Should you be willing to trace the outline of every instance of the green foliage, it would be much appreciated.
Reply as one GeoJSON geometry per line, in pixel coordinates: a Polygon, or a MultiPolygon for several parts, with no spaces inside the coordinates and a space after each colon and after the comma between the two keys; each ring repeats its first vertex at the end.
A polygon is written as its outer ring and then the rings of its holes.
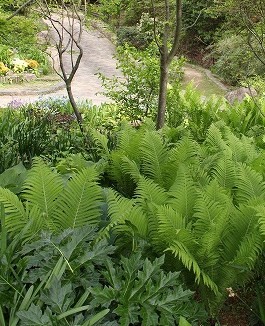
{"type": "MultiPolygon", "coordinates": [[[[151,262],[148,258],[144,260],[140,254],[135,254],[128,258],[123,257],[121,261],[111,258],[115,248],[103,241],[95,243],[96,231],[88,225],[74,230],[68,229],[56,236],[44,232],[39,240],[27,244],[19,251],[19,255],[14,255],[0,261],[1,293],[5,294],[0,299],[0,317],[1,325],[51,325],[112,325],[127,324],[130,319],[134,325],[137,320],[146,320],[146,325],[153,325],[150,310],[158,325],[174,325],[182,314],[182,322],[186,321],[185,316],[190,321],[201,320],[205,319],[205,311],[196,303],[192,302],[192,292],[183,288],[178,272],[168,273],[164,272],[162,268],[164,257],[158,258],[151,262]]],[[[8,246],[6,253],[12,247],[8,246]]]]}
{"type": "Polygon", "coordinates": [[[4,14],[0,12],[0,61],[4,62],[5,64],[9,64],[12,58],[28,59],[32,59],[37,61],[40,65],[39,70],[42,73],[47,74],[51,69],[51,65],[47,57],[44,53],[44,49],[37,45],[37,40],[36,36],[39,31],[43,28],[40,23],[38,23],[39,18],[35,16],[23,17],[25,16],[14,16],[11,20],[7,20],[9,14],[4,14]]]}
{"type": "Polygon", "coordinates": [[[216,1],[211,0],[197,1],[191,1],[183,0],[183,23],[186,34],[184,37],[188,41],[190,41],[195,45],[198,39],[205,44],[211,44],[215,38],[215,33],[221,28],[224,21],[224,16],[222,12],[216,12],[215,9],[216,5],[216,1]]]}
{"type": "Polygon", "coordinates": [[[85,326],[99,323],[109,311],[108,309],[93,309],[89,304],[91,297],[89,287],[93,287],[98,284],[100,275],[96,269],[102,268],[108,256],[113,252],[113,248],[103,241],[96,244],[91,243],[95,236],[95,230],[88,226],[81,229],[67,230],[58,236],[53,236],[48,233],[42,235],[41,239],[36,242],[27,244],[20,252],[20,256],[14,255],[7,265],[1,259],[1,292],[9,295],[0,297],[0,309],[2,316],[2,325],[31,325],[32,323],[42,325],[67,325],[71,323],[85,326]]]}
{"type": "Polygon", "coordinates": [[[244,137],[238,138],[226,127],[217,128],[213,124],[209,130],[205,141],[200,145],[188,137],[183,137],[174,147],[158,133],[148,130],[131,131],[127,129],[119,135],[121,140],[126,136],[127,142],[120,141],[118,150],[111,153],[111,177],[125,196],[132,196],[132,199],[125,198],[110,190],[107,195],[110,224],[102,233],[103,237],[107,233],[119,239],[117,243],[126,243],[127,248],[136,248],[141,238],[147,240],[157,252],[167,251],[170,256],[169,260],[171,268],[185,268],[187,280],[193,278],[204,301],[208,306],[212,315],[225,297],[225,288],[235,284],[242,284],[248,279],[263,248],[263,237],[259,228],[259,223],[263,223],[264,215],[261,207],[258,214],[253,205],[263,205],[265,193],[265,185],[262,174],[253,170],[249,165],[260,156],[251,139],[244,137]],[[139,142],[139,146],[132,146],[132,141],[139,142]]]}
{"type": "MultiPolygon", "coordinates": [[[[138,24],[135,26],[124,26],[120,27],[117,31],[117,41],[118,45],[125,45],[126,43],[133,46],[137,48],[143,49],[150,45],[154,39],[154,25],[153,18],[147,13],[143,13],[138,24]]],[[[156,27],[159,31],[160,27],[158,23],[156,27]]]]}
{"type": "Polygon", "coordinates": [[[18,9],[23,3],[23,1],[21,0],[0,0],[0,8],[4,10],[5,11],[14,11],[18,9]]]}
{"type": "MultiPolygon", "coordinates": [[[[117,103],[119,110],[123,117],[127,117],[131,120],[138,120],[144,117],[150,117],[154,118],[156,114],[159,88],[159,58],[156,45],[152,43],[145,50],[140,51],[133,47],[128,45],[122,47],[118,47],[117,52],[117,57],[119,61],[118,68],[120,68],[123,74],[123,78],[115,78],[111,79],[104,76],[100,75],[103,85],[106,90],[104,94],[117,103]]],[[[182,67],[184,62],[181,58],[180,60],[175,60],[172,66],[172,79],[174,79],[174,87],[178,87],[182,74],[182,67]]]]}
{"type": "Polygon", "coordinates": [[[149,259],[142,260],[140,253],[131,255],[129,258],[122,257],[120,263],[115,266],[111,260],[107,260],[106,269],[102,274],[106,282],[103,287],[96,288],[91,291],[95,298],[91,304],[95,307],[116,307],[111,311],[114,316],[117,316],[120,325],[136,325],[140,323],[146,325],[174,325],[175,321],[179,320],[180,316],[184,316],[191,321],[195,321],[199,317],[204,318],[203,314],[198,305],[188,303],[192,296],[192,292],[188,290],[184,290],[180,282],[179,276],[180,272],[175,272],[166,274],[161,268],[164,262],[164,257],[157,258],[152,263],[149,259]]]}
{"type": "Polygon", "coordinates": [[[4,14],[0,14],[0,31],[1,43],[10,47],[14,49],[18,49],[26,44],[35,46],[36,42],[36,35],[38,31],[38,26],[36,23],[36,19],[23,17],[24,16],[16,16],[10,20],[7,20],[8,15],[4,14]]]}
{"type": "Polygon", "coordinates": [[[23,184],[22,191],[20,195],[21,199],[9,190],[4,188],[0,188],[0,202],[3,203],[5,211],[7,214],[5,221],[6,231],[14,235],[23,230],[25,238],[35,237],[41,230],[49,229],[55,231],[72,227],[79,227],[86,224],[95,225],[99,224],[101,214],[100,209],[101,193],[101,189],[97,184],[98,172],[92,167],[88,167],[83,169],[64,184],[63,178],[48,167],[39,158],[34,164],[23,184]]]}
{"type": "MultiPolygon", "coordinates": [[[[222,79],[231,84],[235,85],[239,83],[239,81],[243,80],[247,77],[251,77],[255,75],[260,75],[264,74],[264,67],[262,63],[258,60],[249,47],[246,37],[242,37],[241,35],[232,35],[224,38],[214,45],[211,55],[215,60],[213,71],[217,73],[222,79]]],[[[253,44],[254,48],[257,45],[253,44]]]]}
{"type": "Polygon", "coordinates": [[[124,26],[132,26],[139,22],[140,18],[142,14],[150,11],[150,3],[148,0],[144,0],[140,2],[135,0],[110,0],[112,1],[105,0],[101,0],[99,5],[97,9],[99,14],[102,19],[110,24],[114,27],[124,26]]]}
{"type": "Polygon", "coordinates": [[[207,131],[211,124],[219,120],[220,109],[227,107],[224,99],[213,96],[202,100],[201,95],[191,84],[185,90],[180,92],[175,88],[169,89],[168,98],[167,123],[171,128],[176,128],[181,129],[184,131],[189,131],[198,142],[202,141],[205,139],[207,131]]]}
{"type": "Polygon", "coordinates": [[[19,162],[19,164],[6,170],[1,174],[0,175],[0,185],[2,188],[6,188],[13,192],[17,194],[21,192],[21,187],[27,175],[27,171],[23,164],[19,162]]]}
{"type": "Polygon", "coordinates": [[[233,106],[229,105],[222,111],[218,113],[219,118],[223,120],[233,131],[239,135],[242,134],[253,138],[258,146],[259,147],[265,149],[264,134],[265,112],[264,97],[259,98],[255,99],[248,97],[243,102],[239,103],[235,103],[233,106]]]}
{"type": "Polygon", "coordinates": [[[31,167],[33,156],[44,156],[51,161],[55,163],[58,158],[63,157],[71,153],[76,153],[82,151],[85,155],[85,147],[84,138],[76,126],[78,126],[74,118],[70,113],[65,113],[70,110],[65,100],[41,101],[23,106],[22,102],[15,100],[9,103],[10,109],[1,111],[0,120],[0,160],[1,164],[0,168],[0,172],[19,163],[21,160],[27,167],[31,167]]]}

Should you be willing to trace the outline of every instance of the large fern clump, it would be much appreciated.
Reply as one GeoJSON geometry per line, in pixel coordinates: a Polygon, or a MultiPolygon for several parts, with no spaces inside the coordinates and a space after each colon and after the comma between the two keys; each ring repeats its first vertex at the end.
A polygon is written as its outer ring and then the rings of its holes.
{"type": "Polygon", "coordinates": [[[165,251],[170,262],[171,268],[185,268],[187,280],[195,280],[201,297],[205,299],[213,309],[225,298],[226,288],[245,282],[249,277],[263,248],[265,217],[264,211],[265,185],[262,174],[252,165],[262,154],[256,148],[252,139],[245,137],[238,138],[222,124],[210,126],[205,140],[201,145],[186,135],[175,144],[172,144],[162,131],[158,133],[153,131],[151,127],[144,127],[138,132],[130,129],[120,135],[119,148],[111,153],[109,171],[120,193],[111,189],[107,190],[109,225],[102,231],[101,236],[113,235],[121,242],[128,241],[133,251],[142,240],[148,241],[158,253],[165,251]],[[134,143],[139,144],[136,148],[129,145],[134,143]]]}
{"type": "Polygon", "coordinates": [[[62,176],[55,172],[40,159],[35,159],[33,166],[23,184],[21,193],[17,195],[5,188],[0,188],[0,202],[3,204],[5,213],[5,227],[8,232],[14,235],[22,231],[25,237],[32,237],[40,231],[47,229],[56,232],[63,229],[79,227],[88,224],[95,226],[100,222],[101,211],[100,207],[102,199],[102,192],[101,188],[98,184],[98,173],[93,166],[84,168],[70,179],[65,182],[62,176]]]}

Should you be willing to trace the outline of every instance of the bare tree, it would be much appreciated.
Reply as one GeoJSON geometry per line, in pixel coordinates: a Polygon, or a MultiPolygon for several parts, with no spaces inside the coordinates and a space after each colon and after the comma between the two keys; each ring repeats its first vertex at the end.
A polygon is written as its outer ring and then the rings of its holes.
{"type": "MultiPolygon", "coordinates": [[[[36,11],[42,15],[48,24],[50,31],[50,38],[57,51],[59,63],[59,67],[57,66],[55,57],[51,55],[53,62],[53,67],[55,71],[65,83],[69,100],[74,112],[81,131],[83,133],[82,118],[80,113],[72,91],[72,81],[79,67],[83,54],[83,49],[81,45],[81,38],[83,30],[83,19],[79,11],[82,4],[82,0],[53,0],[52,3],[53,12],[49,2],[46,0],[28,0],[9,17],[6,19],[11,19],[27,6],[33,3],[37,4],[36,11]]],[[[85,3],[85,11],[86,9],[86,1],[85,3]]]]}
{"type": "Polygon", "coordinates": [[[168,82],[169,72],[170,65],[172,61],[177,53],[178,48],[181,34],[182,12],[182,0],[175,0],[174,11],[175,9],[175,14],[174,25],[175,27],[170,49],[169,46],[171,36],[170,19],[170,0],[164,0],[164,25],[163,29],[161,33],[161,42],[158,38],[156,28],[156,17],[155,8],[153,0],[152,1],[152,5],[154,13],[154,30],[155,38],[160,54],[160,81],[159,88],[158,109],[156,126],[158,130],[163,127],[165,121],[165,117],[167,101],[167,86],[168,82]]]}
{"type": "Polygon", "coordinates": [[[83,30],[83,19],[79,11],[81,2],[78,3],[73,0],[69,1],[59,0],[53,0],[53,6],[56,10],[52,11],[47,0],[37,0],[37,9],[44,18],[49,28],[49,32],[52,45],[56,47],[57,55],[55,56],[51,55],[53,62],[53,67],[55,71],[60,77],[64,81],[69,99],[70,103],[72,107],[81,130],[83,133],[82,121],[82,117],[80,113],[72,91],[72,82],[80,64],[83,54],[83,49],[81,45],[81,38],[83,30]],[[58,56],[59,65],[55,63],[58,56]]]}

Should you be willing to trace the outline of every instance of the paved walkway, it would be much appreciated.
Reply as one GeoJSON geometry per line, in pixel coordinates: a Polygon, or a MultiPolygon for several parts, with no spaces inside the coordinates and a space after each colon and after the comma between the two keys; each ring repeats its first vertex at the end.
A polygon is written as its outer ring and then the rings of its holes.
{"type": "MultiPolygon", "coordinates": [[[[115,53],[115,46],[104,33],[101,25],[97,24],[97,28],[90,28],[83,31],[81,44],[83,49],[83,56],[78,70],[75,76],[72,84],[73,94],[76,100],[87,100],[92,102],[92,104],[99,105],[110,100],[100,93],[104,91],[101,85],[101,82],[96,74],[99,72],[108,77],[117,76],[121,76],[121,72],[116,69],[117,60],[113,57],[115,53]]],[[[53,83],[52,86],[47,87],[47,81],[46,83],[14,85],[0,88],[0,107],[4,107],[13,100],[18,100],[24,102],[32,102],[40,97],[45,98],[67,96],[64,83],[61,79],[58,83],[53,83]]],[[[227,89],[217,79],[213,77],[210,71],[199,69],[191,65],[187,65],[184,70],[185,78],[186,81],[193,81],[194,85],[198,86],[206,87],[202,81],[207,76],[215,87],[222,89],[223,93],[227,89]]],[[[70,55],[67,55],[65,63],[69,70],[70,65],[70,55]]],[[[51,38],[56,40],[56,33],[50,28],[51,38]]],[[[53,48],[54,57],[56,52],[53,48]]],[[[78,24],[74,27],[78,29],[78,24]]]]}
{"type": "MultiPolygon", "coordinates": [[[[101,82],[96,74],[99,72],[103,73],[105,76],[110,77],[114,75],[120,75],[119,71],[116,68],[116,61],[113,57],[115,50],[115,46],[99,31],[90,27],[83,32],[81,41],[84,53],[78,70],[74,78],[72,86],[74,96],[78,100],[90,100],[92,103],[98,105],[109,100],[103,95],[98,93],[103,91],[101,84],[101,82]]],[[[30,89],[28,85],[26,84],[22,86],[18,85],[15,89],[13,85],[10,89],[6,88],[0,89],[0,106],[4,106],[13,100],[21,100],[24,102],[31,102],[37,99],[41,96],[42,98],[49,97],[66,96],[67,94],[62,81],[59,82],[48,88],[40,85],[38,89],[30,89]]]]}

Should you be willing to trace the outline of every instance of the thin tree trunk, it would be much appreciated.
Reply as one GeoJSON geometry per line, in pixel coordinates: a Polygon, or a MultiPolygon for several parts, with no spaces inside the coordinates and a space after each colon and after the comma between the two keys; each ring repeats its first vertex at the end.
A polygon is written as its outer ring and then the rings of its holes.
{"type": "Polygon", "coordinates": [[[165,55],[161,54],[160,63],[160,80],[159,89],[158,110],[156,128],[157,130],[162,128],[164,124],[165,120],[166,106],[167,98],[167,94],[168,74],[168,64],[165,55]]]}
{"type": "Polygon", "coordinates": [[[74,98],[72,91],[71,82],[70,84],[66,84],[66,89],[68,94],[69,100],[73,109],[78,123],[80,128],[80,130],[83,134],[83,124],[82,126],[83,121],[82,116],[78,109],[78,107],[74,98]]]}
{"type": "MultiPolygon", "coordinates": [[[[169,73],[170,64],[176,55],[180,39],[181,31],[182,5],[182,0],[175,0],[175,8],[176,12],[175,19],[175,28],[172,46],[169,51],[168,45],[168,41],[170,37],[170,30],[169,25],[170,15],[169,0],[165,0],[165,22],[162,39],[162,43],[161,47],[157,41],[160,54],[160,78],[159,93],[158,104],[157,119],[156,126],[157,130],[163,127],[165,120],[166,109],[167,103],[167,88],[169,73]]],[[[156,23],[154,19],[154,30],[156,33],[156,23]]]]}

